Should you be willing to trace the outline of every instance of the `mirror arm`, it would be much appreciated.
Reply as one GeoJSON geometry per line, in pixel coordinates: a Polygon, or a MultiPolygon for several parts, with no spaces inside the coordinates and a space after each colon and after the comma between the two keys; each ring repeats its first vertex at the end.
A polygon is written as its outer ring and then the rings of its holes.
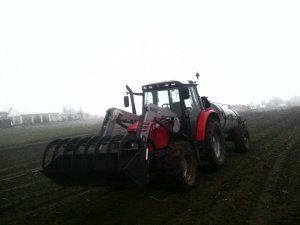
{"type": "Polygon", "coordinates": [[[127,85],[126,84],[126,89],[127,89],[130,96],[131,103],[132,107],[132,111],[135,115],[136,113],[136,109],[134,99],[134,95],[133,97],[134,94],[131,88],[127,85]]]}

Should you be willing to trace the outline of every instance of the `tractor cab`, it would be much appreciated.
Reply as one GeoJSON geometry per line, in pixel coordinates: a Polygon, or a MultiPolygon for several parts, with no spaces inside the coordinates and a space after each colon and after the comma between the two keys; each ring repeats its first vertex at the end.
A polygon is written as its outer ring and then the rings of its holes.
{"type": "Polygon", "coordinates": [[[190,81],[188,84],[184,84],[178,81],[167,81],[163,82],[145,85],[142,87],[143,93],[143,105],[152,104],[156,105],[164,109],[166,109],[176,113],[180,121],[181,126],[180,128],[180,132],[192,137],[194,136],[196,132],[197,121],[200,111],[204,108],[198,94],[197,88],[195,83],[190,81]]]}

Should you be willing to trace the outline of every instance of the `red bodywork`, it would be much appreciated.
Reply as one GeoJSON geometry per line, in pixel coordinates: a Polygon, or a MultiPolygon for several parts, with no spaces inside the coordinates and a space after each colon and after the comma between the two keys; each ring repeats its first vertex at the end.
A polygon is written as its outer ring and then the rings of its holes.
{"type": "Polygon", "coordinates": [[[167,147],[169,142],[169,131],[164,127],[157,124],[153,124],[149,135],[150,139],[154,145],[155,149],[159,149],[167,147]]]}
{"type": "Polygon", "coordinates": [[[135,122],[128,127],[127,130],[129,132],[136,132],[139,122],[140,121],[137,121],[135,122]]]}
{"type": "Polygon", "coordinates": [[[201,111],[199,116],[198,119],[196,138],[196,141],[204,141],[205,137],[206,127],[207,121],[210,116],[213,115],[218,117],[217,113],[212,109],[207,109],[202,111],[201,111]]]}
{"type": "MultiPolygon", "coordinates": [[[[151,141],[153,146],[149,146],[149,152],[151,152],[155,149],[159,149],[167,147],[169,142],[169,131],[164,127],[154,122],[151,125],[150,131],[149,133],[149,137],[151,141]]],[[[139,121],[137,121],[127,128],[128,132],[136,132],[139,124],[139,121]]]]}
{"type": "MultiPolygon", "coordinates": [[[[151,141],[153,146],[149,146],[149,152],[153,151],[155,149],[161,149],[167,147],[169,142],[169,133],[168,129],[158,124],[159,123],[152,122],[149,134],[149,137],[151,141]]],[[[196,131],[196,141],[203,141],[205,140],[205,136],[207,121],[210,116],[218,117],[217,113],[212,109],[207,109],[200,112],[198,119],[196,131]]],[[[127,128],[128,132],[136,132],[139,124],[139,121],[137,121],[127,128]]]]}

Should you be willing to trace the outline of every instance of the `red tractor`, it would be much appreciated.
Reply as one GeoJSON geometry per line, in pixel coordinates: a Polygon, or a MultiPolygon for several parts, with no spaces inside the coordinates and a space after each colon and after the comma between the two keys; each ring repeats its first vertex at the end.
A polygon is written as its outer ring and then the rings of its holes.
{"type": "Polygon", "coordinates": [[[158,174],[178,191],[187,191],[195,186],[199,165],[206,164],[212,168],[218,169],[224,166],[226,158],[225,149],[225,140],[234,141],[237,151],[246,152],[249,148],[249,134],[244,122],[237,112],[225,105],[215,104],[209,102],[206,97],[200,97],[197,90],[197,83],[190,81],[186,84],[176,81],[161,82],[142,86],[143,93],[135,93],[127,86],[128,94],[124,98],[124,105],[129,107],[129,96],[132,108],[132,113],[120,109],[112,108],[107,111],[99,135],[91,137],[84,137],[61,139],[57,139],[49,143],[45,150],[43,157],[43,173],[59,184],[70,185],[99,185],[123,182],[129,178],[140,186],[144,186],[149,183],[153,174],[158,174]],[[137,115],[134,100],[134,95],[143,96],[143,109],[141,115],[137,115]]]}

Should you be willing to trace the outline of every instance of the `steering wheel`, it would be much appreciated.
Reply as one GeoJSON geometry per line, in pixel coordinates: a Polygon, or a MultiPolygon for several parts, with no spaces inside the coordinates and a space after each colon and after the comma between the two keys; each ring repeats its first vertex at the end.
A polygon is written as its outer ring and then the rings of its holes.
{"type": "Polygon", "coordinates": [[[163,105],[162,103],[162,108],[170,108],[170,104],[168,103],[164,103],[163,105]]]}

